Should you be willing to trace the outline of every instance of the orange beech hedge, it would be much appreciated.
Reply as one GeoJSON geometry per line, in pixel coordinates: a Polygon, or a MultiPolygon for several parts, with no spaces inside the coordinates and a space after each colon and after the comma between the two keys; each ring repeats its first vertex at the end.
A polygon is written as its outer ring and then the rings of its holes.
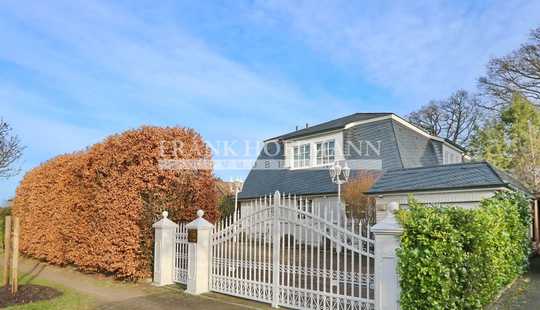
{"type": "Polygon", "coordinates": [[[13,214],[21,218],[21,231],[20,248],[23,253],[59,265],[72,264],[85,271],[110,273],[120,278],[135,279],[151,276],[153,241],[152,224],[163,210],[169,211],[169,216],[174,222],[193,220],[198,209],[205,209],[205,217],[212,221],[218,218],[214,176],[211,169],[184,170],[160,169],[159,159],[188,159],[211,161],[211,152],[200,136],[191,129],[180,128],[143,127],[110,137],[103,142],[96,144],[84,151],[56,157],[29,171],[19,185],[13,204],[13,214]]]}

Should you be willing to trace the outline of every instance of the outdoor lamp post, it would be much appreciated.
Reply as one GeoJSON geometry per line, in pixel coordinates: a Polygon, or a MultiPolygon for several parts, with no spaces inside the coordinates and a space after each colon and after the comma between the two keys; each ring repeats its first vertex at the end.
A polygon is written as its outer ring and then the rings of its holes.
{"type": "Polygon", "coordinates": [[[231,183],[231,192],[232,190],[235,194],[234,211],[235,213],[238,212],[238,195],[240,191],[241,193],[243,186],[243,182],[239,180],[236,180],[231,183]]]}
{"type": "MultiPolygon", "coordinates": [[[[237,179],[231,182],[231,191],[234,191],[235,195],[234,208],[233,218],[237,219],[239,218],[238,209],[238,195],[240,191],[241,193],[243,186],[243,182],[237,179]]],[[[235,232],[233,238],[233,242],[237,242],[236,231],[236,226],[233,227],[233,228],[235,232]]]]}
{"type": "Polygon", "coordinates": [[[338,185],[338,201],[340,208],[341,206],[341,185],[347,182],[349,178],[350,174],[350,169],[347,165],[346,162],[343,167],[337,162],[335,162],[329,169],[330,176],[333,183],[338,185]]]}

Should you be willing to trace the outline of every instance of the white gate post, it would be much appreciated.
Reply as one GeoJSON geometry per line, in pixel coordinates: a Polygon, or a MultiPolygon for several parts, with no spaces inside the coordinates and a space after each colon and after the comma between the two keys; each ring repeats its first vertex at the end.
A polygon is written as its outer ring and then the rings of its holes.
{"type": "Polygon", "coordinates": [[[153,284],[159,286],[174,284],[174,267],[175,247],[176,229],[179,225],[168,219],[168,211],[163,211],[161,220],[153,224],[152,226],[155,230],[154,257],[154,271],[153,284]]]}
{"type": "Polygon", "coordinates": [[[398,202],[390,202],[387,207],[386,216],[381,222],[373,226],[371,230],[375,236],[375,310],[396,310],[400,309],[399,303],[400,293],[399,277],[397,271],[398,259],[395,251],[400,247],[400,239],[403,229],[397,221],[394,214],[399,208],[398,202]]]}
{"type": "Polygon", "coordinates": [[[203,218],[204,212],[203,210],[198,210],[197,213],[198,218],[186,225],[188,232],[188,276],[186,293],[197,295],[209,292],[210,269],[211,259],[211,249],[210,244],[213,225],[203,218]]]}
{"type": "Polygon", "coordinates": [[[281,196],[279,191],[275,191],[273,199],[272,212],[272,243],[273,247],[272,252],[272,289],[273,293],[272,300],[272,307],[277,309],[279,301],[279,286],[280,254],[279,252],[280,248],[280,220],[279,216],[281,200],[281,196]]]}

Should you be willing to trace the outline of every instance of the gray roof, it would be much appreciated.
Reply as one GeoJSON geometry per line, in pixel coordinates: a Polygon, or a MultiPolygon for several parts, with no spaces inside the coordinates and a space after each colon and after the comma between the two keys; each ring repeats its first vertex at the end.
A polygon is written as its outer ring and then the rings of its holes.
{"type": "Polygon", "coordinates": [[[272,138],[267,140],[282,139],[289,139],[318,133],[332,130],[343,129],[347,124],[358,121],[362,121],[393,114],[394,113],[355,113],[350,115],[343,117],[319,124],[306,128],[295,131],[272,138]]]}
{"type": "MultiPolygon", "coordinates": [[[[279,169],[252,169],[249,174],[239,195],[239,198],[253,198],[262,196],[272,194],[277,190],[284,193],[303,195],[315,194],[332,193],[337,192],[337,187],[331,181],[327,170],[317,169],[303,169],[299,170],[279,169]]],[[[282,143],[267,143],[268,153],[262,151],[256,160],[275,159],[279,160],[284,158],[284,149],[282,143]],[[266,155],[278,153],[274,156],[266,155]]]]}
{"type": "Polygon", "coordinates": [[[526,187],[506,173],[502,172],[486,162],[469,162],[465,163],[433,166],[429,167],[409,168],[390,170],[385,172],[368,192],[368,194],[401,193],[424,191],[462,189],[485,188],[499,188],[503,187],[520,190],[528,194],[529,192],[526,187]]]}
{"type": "MultiPolygon", "coordinates": [[[[344,142],[351,141],[381,141],[381,154],[358,154],[354,148],[345,156],[347,160],[370,159],[380,160],[382,164],[382,170],[389,170],[442,164],[443,160],[442,151],[442,142],[424,136],[390,118],[362,124],[345,129],[345,125],[354,122],[378,117],[391,115],[393,113],[358,113],[280,136],[266,141],[268,149],[268,154],[275,154],[271,157],[261,150],[258,161],[269,159],[274,160],[283,160],[284,156],[282,140],[289,139],[336,129],[343,129],[343,136],[344,142]],[[279,152],[275,151],[279,146],[279,152]]],[[[297,169],[293,170],[285,169],[278,170],[268,169],[252,169],[247,177],[242,191],[239,195],[240,199],[254,198],[273,193],[276,189],[283,193],[288,193],[302,195],[337,193],[337,186],[332,183],[327,169],[297,169]]],[[[357,173],[352,170],[351,179],[357,173]]]]}

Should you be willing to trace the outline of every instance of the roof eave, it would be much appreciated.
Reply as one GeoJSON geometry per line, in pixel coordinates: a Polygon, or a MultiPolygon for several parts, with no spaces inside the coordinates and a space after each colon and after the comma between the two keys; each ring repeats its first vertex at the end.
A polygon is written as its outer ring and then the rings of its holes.
{"type": "MultiPolygon", "coordinates": [[[[294,195],[302,197],[307,196],[318,196],[333,195],[337,195],[337,191],[330,191],[326,192],[321,192],[301,193],[281,193],[283,196],[283,194],[288,195],[294,195]]],[[[274,193],[267,193],[269,194],[264,194],[252,196],[244,197],[239,197],[238,200],[244,200],[255,199],[267,196],[270,196],[274,193]]]]}
{"type": "Polygon", "coordinates": [[[267,139],[262,142],[279,141],[290,140],[300,138],[304,138],[323,133],[336,131],[344,129],[345,126],[336,126],[334,127],[328,128],[304,134],[300,134],[297,136],[293,134],[295,133],[290,133],[283,135],[267,139]],[[289,137],[285,137],[288,135],[293,135],[289,137]]]}
{"type": "Polygon", "coordinates": [[[493,189],[495,190],[505,188],[510,188],[511,186],[505,183],[500,184],[490,184],[475,186],[448,187],[440,188],[413,189],[405,189],[385,191],[369,191],[364,194],[371,196],[376,196],[388,194],[404,194],[422,192],[430,192],[445,191],[472,190],[479,189],[477,190],[484,189],[493,189]]]}
{"type": "Polygon", "coordinates": [[[468,151],[467,149],[460,145],[454,142],[449,139],[445,138],[445,142],[455,147],[456,148],[457,148],[463,152],[463,153],[467,153],[468,151]]]}

